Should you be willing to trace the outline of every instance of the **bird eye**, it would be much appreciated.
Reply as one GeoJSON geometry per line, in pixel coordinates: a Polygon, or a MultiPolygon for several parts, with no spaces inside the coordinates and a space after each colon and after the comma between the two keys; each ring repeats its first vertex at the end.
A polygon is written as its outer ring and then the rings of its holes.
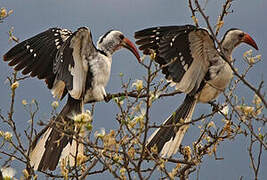
{"type": "Polygon", "coordinates": [[[238,37],[243,38],[244,37],[244,33],[242,33],[238,35],[240,36],[238,37]]]}
{"type": "Polygon", "coordinates": [[[119,35],[119,37],[121,40],[124,39],[124,35],[120,34],[122,35],[119,35]]]}

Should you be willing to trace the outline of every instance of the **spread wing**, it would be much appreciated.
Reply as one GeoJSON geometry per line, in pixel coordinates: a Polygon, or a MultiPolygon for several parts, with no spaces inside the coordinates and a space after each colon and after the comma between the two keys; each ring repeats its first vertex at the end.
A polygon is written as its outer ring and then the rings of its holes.
{"type": "Polygon", "coordinates": [[[55,28],[51,28],[37,35],[18,44],[8,51],[3,57],[4,61],[9,61],[9,66],[16,66],[13,68],[17,71],[22,70],[22,74],[28,74],[29,72],[32,77],[36,76],[40,79],[45,79],[50,90],[53,86],[53,83],[55,78],[55,74],[53,72],[53,62],[56,56],[58,49],[63,45],[67,38],[71,35],[71,31],[65,29],[55,28]]]}
{"type": "Polygon", "coordinates": [[[198,28],[192,25],[186,25],[184,26],[176,26],[156,27],[142,30],[135,33],[135,38],[137,39],[136,44],[140,45],[139,49],[143,51],[144,54],[156,53],[155,61],[162,66],[162,72],[166,75],[166,79],[172,82],[176,85],[176,89],[183,92],[188,93],[195,93],[199,89],[200,85],[208,71],[208,69],[214,59],[217,59],[218,55],[214,42],[207,30],[198,28]]]}
{"type": "Polygon", "coordinates": [[[67,40],[60,48],[55,59],[53,66],[53,71],[55,75],[56,73],[56,78],[52,92],[54,96],[61,97],[64,89],[66,88],[71,96],[75,99],[80,99],[84,95],[86,86],[89,86],[85,83],[90,83],[92,79],[92,73],[90,73],[89,61],[95,58],[98,52],[93,43],[90,31],[88,28],[82,27],[72,34],[67,40]]]}

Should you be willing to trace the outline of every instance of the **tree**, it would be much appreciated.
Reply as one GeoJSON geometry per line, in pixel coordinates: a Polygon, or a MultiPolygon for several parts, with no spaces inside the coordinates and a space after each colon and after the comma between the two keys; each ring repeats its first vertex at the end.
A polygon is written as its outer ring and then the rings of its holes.
{"type": "MultiPolygon", "coordinates": [[[[248,141],[248,154],[255,179],[257,179],[263,155],[267,148],[266,137],[264,130],[266,119],[263,112],[267,105],[263,90],[264,81],[259,81],[257,87],[247,80],[247,75],[252,69],[257,68],[257,63],[262,60],[260,55],[255,55],[250,51],[246,51],[243,56],[247,68],[240,70],[235,69],[231,64],[235,76],[230,85],[223,94],[223,103],[212,103],[213,110],[211,113],[198,115],[188,124],[199,125],[199,135],[186,146],[182,146],[176,156],[169,158],[164,158],[152,156],[145,156],[147,152],[145,146],[150,130],[160,127],[159,123],[151,123],[151,110],[156,102],[160,99],[180,94],[169,87],[165,80],[160,79],[161,68],[153,61],[153,56],[149,57],[144,56],[140,66],[146,73],[141,75],[139,80],[132,82],[121,73],[121,92],[109,95],[111,100],[116,102],[119,113],[109,119],[118,121],[118,127],[108,132],[103,131],[92,133],[100,127],[94,127],[92,122],[94,118],[94,104],[90,110],[90,116],[81,116],[75,120],[75,125],[82,127],[83,131],[88,134],[85,138],[77,136],[76,140],[85,145],[85,155],[76,157],[75,167],[68,166],[68,162],[62,161],[55,173],[42,172],[37,176],[35,171],[29,167],[29,151],[35,135],[39,136],[34,126],[37,122],[36,115],[39,111],[39,104],[35,99],[31,102],[21,101],[30,118],[29,127],[23,134],[18,131],[17,122],[14,117],[16,92],[24,89],[18,89],[20,81],[25,80],[28,76],[21,77],[16,71],[8,78],[11,93],[11,98],[8,113],[0,112],[0,119],[11,131],[0,128],[0,134],[2,143],[0,147],[0,153],[6,160],[2,166],[8,166],[13,161],[17,161],[24,165],[23,175],[24,179],[36,178],[44,175],[48,177],[71,179],[83,179],[91,175],[106,172],[118,179],[152,179],[156,176],[163,178],[173,179],[177,177],[184,180],[194,175],[198,180],[198,171],[206,156],[213,156],[215,160],[224,160],[218,156],[218,150],[224,147],[225,142],[230,140],[234,141],[238,136],[245,136],[248,141]],[[249,92],[255,94],[253,102],[239,95],[240,85],[249,92]]],[[[220,44],[217,36],[224,23],[224,18],[232,13],[232,0],[225,0],[215,25],[210,22],[205,10],[205,4],[200,4],[198,0],[188,0],[189,9],[192,14],[192,19],[197,27],[200,19],[204,22],[202,26],[208,27],[220,50],[220,44]]],[[[50,116],[55,116],[57,112],[58,102],[52,104],[53,110],[50,116]]],[[[47,125],[47,121],[40,121],[41,126],[47,125]]],[[[4,18],[9,14],[1,10],[4,18]]],[[[17,39],[10,33],[11,40],[17,39]]]]}

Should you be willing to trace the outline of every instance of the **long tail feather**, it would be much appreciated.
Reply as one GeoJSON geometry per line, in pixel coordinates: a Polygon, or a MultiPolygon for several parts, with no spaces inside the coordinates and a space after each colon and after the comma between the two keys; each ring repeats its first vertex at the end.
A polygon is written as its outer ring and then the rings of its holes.
{"type": "Polygon", "coordinates": [[[157,129],[150,137],[146,146],[147,146],[148,150],[151,150],[154,146],[158,148],[157,149],[158,153],[160,153],[162,157],[169,157],[176,153],[178,150],[180,146],[184,136],[186,132],[189,127],[189,125],[184,125],[178,128],[177,125],[182,119],[182,122],[186,123],[191,121],[192,115],[196,104],[196,100],[194,97],[190,96],[187,95],[182,105],[176,110],[174,114],[169,117],[163,124],[161,128],[157,129]]]}
{"type": "MultiPolygon", "coordinates": [[[[30,154],[30,158],[31,166],[36,170],[40,170],[44,171],[48,169],[51,170],[55,170],[58,163],[62,154],[65,159],[68,156],[75,157],[76,153],[76,149],[78,146],[78,153],[82,153],[82,144],[77,145],[76,141],[73,138],[73,134],[76,129],[74,127],[72,117],[76,114],[80,114],[82,111],[82,101],[73,99],[69,96],[66,104],[58,116],[49,126],[37,143],[32,149],[30,154]]],[[[74,163],[70,163],[70,165],[74,165],[74,163]]],[[[71,161],[74,162],[74,160],[71,161]]]]}

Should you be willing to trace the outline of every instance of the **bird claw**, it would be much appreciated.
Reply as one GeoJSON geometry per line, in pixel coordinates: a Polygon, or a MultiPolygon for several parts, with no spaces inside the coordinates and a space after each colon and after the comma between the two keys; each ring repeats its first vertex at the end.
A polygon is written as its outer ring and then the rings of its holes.
{"type": "Polygon", "coordinates": [[[219,111],[219,107],[220,108],[218,104],[217,105],[215,99],[214,101],[210,101],[209,103],[212,107],[212,111],[215,112],[219,111]]]}
{"type": "Polygon", "coordinates": [[[112,98],[111,94],[106,94],[104,97],[105,102],[109,102],[112,98]]]}

